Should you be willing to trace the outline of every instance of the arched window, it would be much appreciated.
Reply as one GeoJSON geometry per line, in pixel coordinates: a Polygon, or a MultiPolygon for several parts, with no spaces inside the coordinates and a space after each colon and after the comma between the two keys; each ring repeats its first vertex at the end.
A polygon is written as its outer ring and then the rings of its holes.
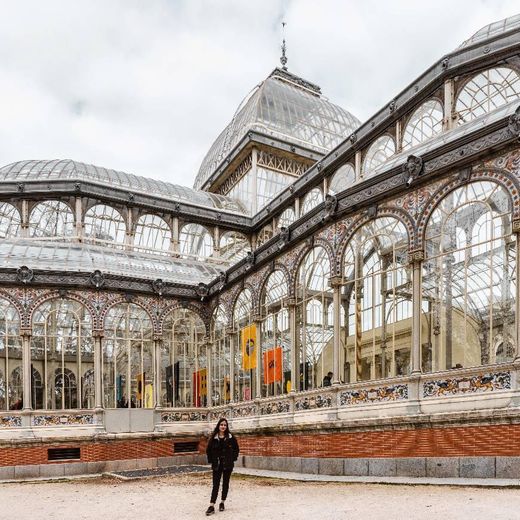
{"type": "Polygon", "coordinates": [[[30,214],[29,221],[29,236],[36,238],[51,238],[55,237],[62,238],[71,237],[75,235],[74,226],[74,216],[69,206],[63,202],[51,200],[39,203],[34,207],[30,214]]]}
{"type": "Polygon", "coordinates": [[[253,319],[252,312],[252,305],[253,297],[251,291],[246,288],[241,291],[236,301],[233,313],[233,339],[235,343],[235,354],[234,358],[235,368],[235,382],[234,387],[236,400],[252,400],[256,395],[257,386],[256,373],[255,369],[257,365],[256,350],[258,348],[257,341],[257,333],[256,324],[253,319]]]}
{"type": "Polygon", "coordinates": [[[351,164],[348,163],[341,166],[333,175],[330,179],[329,186],[328,190],[330,195],[335,195],[343,191],[353,184],[356,180],[355,171],[351,164]]]}
{"type": "Polygon", "coordinates": [[[410,276],[408,272],[409,267],[407,258],[408,238],[406,227],[396,218],[382,217],[369,222],[357,230],[347,246],[343,260],[342,301],[349,302],[346,314],[346,326],[341,328],[345,351],[347,371],[345,379],[349,382],[356,382],[384,377],[404,375],[409,372],[412,317],[410,276]]]}
{"type": "Polygon", "coordinates": [[[114,208],[110,206],[100,204],[94,206],[87,211],[84,218],[84,232],[85,240],[105,245],[117,247],[121,247],[125,244],[126,228],[126,224],[121,214],[114,208]]]}
{"type": "Polygon", "coordinates": [[[442,131],[443,111],[441,103],[435,99],[430,99],[419,107],[411,116],[407,124],[403,133],[402,149],[407,150],[433,137],[442,131]]]}
{"type": "Polygon", "coordinates": [[[178,308],[168,315],[163,326],[163,340],[161,348],[161,384],[160,395],[161,405],[167,407],[197,407],[204,406],[207,400],[207,375],[205,334],[206,330],[202,319],[190,309],[178,308]]]}
{"type": "Polygon", "coordinates": [[[267,225],[258,233],[257,237],[256,246],[257,248],[264,244],[273,237],[273,231],[271,225],[267,225]]]}
{"type": "Polygon", "coordinates": [[[141,307],[131,303],[124,303],[113,306],[108,312],[105,321],[105,334],[102,361],[104,403],[106,408],[122,407],[153,408],[155,404],[153,387],[155,367],[154,358],[153,326],[149,316],[141,307]]]}
{"type": "Polygon", "coordinates": [[[250,250],[250,244],[248,239],[244,234],[234,231],[228,231],[223,233],[220,239],[220,257],[236,262],[244,258],[250,250]]]}
{"type": "Polygon", "coordinates": [[[324,377],[332,370],[333,338],[333,327],[329,326],[327,316],[322,310],[332,303],[333,293],[329,285],[330,273],[330,264],[327,252],[323,247],[315,247],[306,255],[299,268],[297,278],[296,296],[297,302],[297,320],[300,344],[298,355],[300,360],[299,375],[299,390],[306,390],[322,386],[324,377]]]}
{"type": "Polygon", "coordinates": [[[512,69],[505,67],[497,67],[483,72],[475,76],[465,84],[457,99],[455,108],[459,118],[458,121],[459,125],[466,123],[480,116],[490,112],[500,107],[517,99],[520,95],[520,78],[517,72],[512,69]]]}
{"type": "MultiPolygon", "coordinates": [[[[74,386],[68,385],[72,381],[70,375],[72,371],[81,371],[94,367],[94,360],[91,316],[83,305],[75,301],[63,298],[50,300],[39,306],[33,313],[31,344],[31,363],[43,376],[43,393],[42,400],[39,404],[41,408],[50,409],[66,409],[86,407],[86,403],[78,403],[78,396],[82,395],[81,380],[77,381],[74,375],[74,386]]],[[[33,408],[38,408],[38,403],[33,403],[33,408]]]]}
{"type": "Polygon", "coordinates": [[[14,238],[19,236],[20,232],[21,219],[20,214],[16,207],[9,203],[0,203],[0,238],[14,238]]]}
{"type": "Polygon", "coordinates": [[[261,351],[262,367],[261,365],[262,379],[261,384],[262,396],[280,395],[291,391],[291,362],[290,355],[291,349],[288,312],[283,305],[288,296],[288,282],[283,272],[275,269],[269,276],[265,284],[262,295],[261,351]]]}
{"type": "Polygon", "coordinates": [[[213,255],[213,239],[207,229],[201,225],[193,223],[183,225],[179,237],[180,251],[183,256],[189,258],[202,259],[207,258],[213,255]]]}
{"type": "Polygon", "coordinates": [[[20,322],[18,312],[12,304],[4,299],[0,299],[0,371],[2,374],[2,380],[0,383],[0,410],[17,409],[21,409],[23,396],[22,375],[20,371],[20,381],[13,381],[13,378],[8,379],[8,375],[12,374],[15,367],[21,367],[22,363],[22,348],[20,336],[20,322]]]}
{"type": "Polygon", "coordinates": [[[230,369],[231,364],[229,342],[226,333],[227,319],[223,307],[219,305],[215,310],[212,317],[210,328],[210,336],[212,345],[211,354],[211,367],[209,390],[208,403],[214,406],[226,404],[231,400],[231,392],[230,369]]]}
{"type": "Polygon", "coordinates": [[[377,139],[370,147],[366,153],[363,168],[363,173],[364,177],[370,177],[374,174],[376,169],[388,159],[395,154],[396,150],[395,143],[392,137],[384,135],[377,139]]]}
{"type": "Polygon", "coordinates": [[[287,227],[291,224],[296,220],[296,216],[293,208],[291,207],[283,211],[283,212],[278,219],[277,227],[278,231],[283,227],[287,227]]]}
{"type": "Polygon", "coordinates": [[[302,216],[321,204],[323,201],[323,194],[320,188],[313,188],[306,194],[303,200],[300,212],[300,216],[302,216]]]}
{"type": "Polygon", "coordinates": [[[134,245],[136,250],[151,253],[168,254],[170,248],[172,237],[171,230],[166,221],[157,215],[147,214],[141,216],[136,223],[134,245]]]}
{"type": "Polygon", "coordinates": [[[511,233],[511,203],[509,195],[502,187],[491,182],[480,181],[468,184],[451,192],[442,199],[430,217],[425,233],[426,257],[423,267],[423,343],[428,345],[427,353],[423,351],[423,369],[435,371],[461,367],[477,366],[494,362],[494,354],[498,337],[515,338],[515,287],[517,282],[515,268],[516,248],[511,233]]]}

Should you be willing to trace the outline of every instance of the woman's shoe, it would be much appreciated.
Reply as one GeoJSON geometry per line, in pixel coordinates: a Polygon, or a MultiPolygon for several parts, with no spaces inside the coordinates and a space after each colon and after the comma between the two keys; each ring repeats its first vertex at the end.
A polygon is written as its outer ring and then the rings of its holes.
{"type": "Polygon", "coordinates": [[[221,512],[225,510],[225,507],[224,502],[221,502],[219,505],[219,511],[221,512]]]}
{"type": "Polygon", "coordinates": [[[206,516],[207,516],[211,515],[215,513],[215,509],[214,506],[210,505],[206,511],[206,516]]]}

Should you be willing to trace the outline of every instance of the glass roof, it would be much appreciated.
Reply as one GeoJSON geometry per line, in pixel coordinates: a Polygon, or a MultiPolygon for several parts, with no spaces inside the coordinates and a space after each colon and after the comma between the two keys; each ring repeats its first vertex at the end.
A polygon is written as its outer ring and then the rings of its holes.
{"type": "Polygon", "coordinates": [[[158,180],[70,160],[31,160],[16,162],[0,168],[0,181],[23,182],[53,180],[72,180],[83,181],[119,189],[123,189],[168,200],[172,200],[244,215],[248,214],[245,207],[238,201],[224,196],[200,191],[158,180]]]}
{"type": "Polygon", "coordinates": [[[200,189],[230,152],[249,131],[254,130],[321,153],[326,153],[335,147],[360,126],[360,121],[347,111],[331,103],[321,96],[321,91],[318,87],[284,70],[276,69],[267,79],[258,85],[239,107],[232,120],[215,141],[203,161],[194,184],[195,189],[200,189]]]}
{"type": "Polygon", "coordinates": [[[459,48],[465,47],[489,39],[498,35],[517,28],[520,27],[520,14],[512,16],[485,26],[479,30],[468,39],[461,44],[459,48]]]}
{"type": "Polygon", "coordinates": [[[32,240],[1,240],[0,245],[0,267],[15,269],[25,265],[34,270],[42,270],[90,273],[98,269],[105,274],[143,278],[152,280],[161,279],[166,282],[191,285],[196,285],[201,282],[208,283],[217,277],[223,268],[191,259],[171,258],[128,251],[118,250],[77,243],[55,242],[44,242],[32,240]]]}

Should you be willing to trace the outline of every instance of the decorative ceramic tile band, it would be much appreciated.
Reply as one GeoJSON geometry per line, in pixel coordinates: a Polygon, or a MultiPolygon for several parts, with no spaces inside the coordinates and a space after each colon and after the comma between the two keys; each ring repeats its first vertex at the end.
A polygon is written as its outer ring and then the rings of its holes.
{"type": "Polygon", "coordinates": [[[300,411],[321,408],[325,408],[332,407],[332,396],[329,394],[320,394],[312,396],[303,398],[295,401],[295,410],[300,411]]]}
{"type": "Polygon", "coordinates": [[[423,397],[438,397],[446,395],[452,395],[470,393],[477,393],[490,391],[511,389],[511,372],[493,373],[481,374],[469,377],[449,378],[423,382],[423,397]]]}
{"type": "Polygon", "coordinates": [[[256,405],[249,405],[245,406],[242,406],[234,409],[233,412],[234,417],[246,417],[255,416],[257,412],[257,410],[256,405]]]}
{"type": "Polygon", "coordinates": [[[282,413],[286,413],[290,411],[290,403],[286,400],[281,401],[273,402],[264,404],[260,408],[260,415],[268,415],[282,413]]]}
{"type": "Polygon", "coordinates": [[[0,428],[4,428],[21,427],[21,417],[19,416],[15,416],[8,415],[4,416],[0,416],[0,428]]]}
{"type": "Polygon", "coordinates": [[[217,420],[221,418],[229,418],[231,414],[230,410],[226,409],[224,410],[217,410],[209,411],[208,414],[208,419],[211,421],[217,420]]]}
{"type": "Polygon", "coordinates": [[[59,426],[82,425],[94,425],[94,414],[65,414],[63,415],[34,415],[32,418],[32,426],[59,426]]]}
{"type": "Polygon", "coordinates": [[[344,406],[389,401],[408,400],[408,385],[404,384],[398,384],[400,385],[385,386],[363,390],[351,390],[340,392],[340,406],[344,406]]]}
{"type": "Polygon", "coordinates": [[[205,421],[209,418],[206,412],[191,412],[187,411],[185,412],[169,412],[161,414],[161,422],[165,423],[180,422],[201,421],[205,421]]]}

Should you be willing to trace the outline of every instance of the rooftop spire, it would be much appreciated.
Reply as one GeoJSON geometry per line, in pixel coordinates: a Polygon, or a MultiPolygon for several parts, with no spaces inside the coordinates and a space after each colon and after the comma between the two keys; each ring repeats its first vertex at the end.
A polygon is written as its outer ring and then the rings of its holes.
{"type": "Polygon", "coordinates": [[[281,49],[282,50],[282,54],[280,58],[280,61],[282,65],[282,69],[284,70],[288,70],[286,65],[288,60],[286,56],[286,49],[285,34],[285,30],[286,22],[282,22],[282,29],[283,39],[281,49]]]}

